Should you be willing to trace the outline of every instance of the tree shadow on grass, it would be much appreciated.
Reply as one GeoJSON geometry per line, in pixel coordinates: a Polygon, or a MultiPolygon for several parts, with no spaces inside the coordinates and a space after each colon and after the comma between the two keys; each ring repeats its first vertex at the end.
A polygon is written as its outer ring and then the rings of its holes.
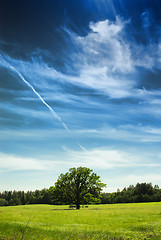
{"type": "Polygon", "coordinates": [[[53,211],[59,211],[72,210],[84,210],[82,209],[86,210],[84,209],[92,211],[93,210],[105,210],[102,208],[91,208],[85,207],[83,208],[78,209],[74,208],[70,208],[56,209],[50,209],[53,211]]]}
{"type": "Polygon", "coordinates": [[[71,210],[77,210],[75,209],[70,209],[67,208],[63,209],[50,209],[53,211],[58,211],[71,210]]]}

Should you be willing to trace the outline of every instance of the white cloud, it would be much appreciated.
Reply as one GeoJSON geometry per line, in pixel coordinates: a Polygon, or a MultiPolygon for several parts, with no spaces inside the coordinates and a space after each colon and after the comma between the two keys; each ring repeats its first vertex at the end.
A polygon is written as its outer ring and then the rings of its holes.
{"type": "Polygon", "coordinates": [[[66,169],[72,167],[85,166],[97,170],[102,170],[123,168],[126,169],[130,168],[131,169],[137,167],[161,167],[161,163],[158,163],[158,158],[160,161],[160,157],[159,153],[155,154],[154,153],[148,154],[144,152],[135,152],[136,149],[130,150],[122,150],[111,148],[100,148],[86,149],[82,145],[81,150],[77,151],[69,149],[63,147],[64,152],[58,153],[51,155],[41,156],[37,158],[31,158],[9,154],[0,152],[0,170],[3,171],[31,170],[44,171],[50,171],[53,169],[66,169]],[[154,158],[156,160],[154,163],[154,158]]]}
{"type": "MultiPolygon", "coordinates": [[[[144,67],[150,69],[157,67],[161,68],[160,61],[160,56],[161,54],[159,50],[161,44],[158,45],[151,43],[147,46],[143,46],[127,40],[124,34],[124,28],[129,22],[117,18],[115,22],[111,22],[107,20],[90,24],[91,31],[86,36],[82,37],[70,32],[70,36],[73,41],[73,49],[77,49],[71,56],[70,63],[74,64],[78,74],[75,76],[59,72],[42,61],[33,58],[31,62],[27,62],[13,59],[7,56],[4,57],[14,66],[37,87],[42,91],[42,96],[44,91],[51,92],[51,87],[53,84],[52,92],[57,94],[63,90],[60,84],[68,83],[87,88],[93,89],[98,92],[108,96],[111,98],[119,98],[134,97],[141,98],[148,97],[155,94],[155,92],[147,91],[145,89],[141,90],[137,89],[138,80],[135,78],[136,66],[144,67]]],[[[71,95],[66,96],[68,101],[74,100],[71,95]]],[[[1,65],[5,65],[5,61],[1,61],[1,65]]],[[[62,100],[65,101],[64,95],[62,100]]],[[[45,97],[49,97],[46,93],[45,97]]]]}
{"type": "MultiPolygon", "coordinates": [[[[27,62],[13,59],[7,56],[4,57],[23,74],[27,78],[36,86],[43,90],[47,90],[51,89],[51,85],[56,83],[58,81],[62,83],[71,83],[75,85],[80,85],[86,88],[90,88],[103,93],[111,97],[116,98],[128,97],[130,95],[130,91],[136,84],[134,80],[128,79],[123,75],[132,71],[133,69],[129,44],[124,41],[122,34],[126,22],[117,19],[115,23],[108,20],[90,24],[91,32],[90,31],[86,37],[79,37],[72,33],[71,36],[75,43],[75,47],[81,50],[70,57],[76,62],[79,75],[75,76],[67,75],[57,71],[54,68],[50,67],[45,63],[39,60],[34,59],[30,62],[27,62]]],[[[4,59],[1,64],[5,65],[4,59]]],[[[55,89],[59,91],[61,89],[55,89]]]]}
{"type": "Polygon", "coordinates": [[[111,22],[107,20],[90,24],[91,32],[90,31],[86,37],[79,37],[72,33],[70,33],[75,42],[75,45],[80,49],[79,53],[74,53],[71,58],[76,62],[75,65],[79,73],[79,77],[69,79],[71,82],[87,86],[103,93],[112,98],[137,97],[142,97],[145,93],[145,92],[137,90],[138,79],[136,79],[136,74],[137,70],[136,67],[143,67],[152,70],[155,68],[161,68],[160,59],[160,44],[153,43],[153,40],[145,46],[132,41],[128,40],[125,33],[125,26],[131,22],[129,21],[122,21],[121,19],[117,18],[115,22],[111,22]]]}
{"type": "MultiPolygon", "coordinates": [[[[9,62],[19,70],[34,86],[44,99],[51,103],[52,106],[57,108],[57,103],[59,108],[61,104],[70,104],[75,107],[78,107],[80,103],[85,103],[87,107],[92,104],[98,106],[98,101],[94,101],[90,96],[84,97],[78,95],[72,88],[71,84],[82,88],[95,90],[98,99],[100,94],[110,98],[120,99],[123,98],[136,98],[140,99],[140,103],[144,103],[144,106],[140,104],[140,108],[137,109],[138,113],[150,115],[157,117],[161,115],[160,106],[160,91],[153,90],[139,89],[137,87],[138,81],[135,77],[135,66],[143,66],[147,68],[153,68],[156,62],[158,62],[160,53],[156,51],[159,47],[151,43],[149,51],[148,47],[144,47],[135,43],[131,47],[131,42],[126,39],[124,34],[125,26],[129,23],[118,18],[113,22],[107,20],[90,24],[91,31],[84,37],[77,36],[76,34],[71,33],[71,38],[73,39],[74,49],[80,49],[71,55],[72,63],[76,62],[77,75],[72,75],[59,72],[41,60],[34,59],[30,62],[10,58],[9,56],[5,56],[9,62]],[[149,108],[149,104],[153,104],[153,107],[149,108]],[[155,103],[159,106],[157,108],[155,103]],[[66,89],[66,83],[68,86],[66,89]]],[[[31,116],[42,118],[49,117],[49,114],[43,113],[36,111],[32,111],[31,116]]],[[[19,113],[28,115],[29,109],[19,113]]],[[[100,101],[100,105],[105,106],[102,99],[100,101]]],[[[5,66],[5,62],[1,61],[0,65],[5,66]]],[[[67,110],[65,113],[67,118],[69,117],[67,110]]],[[[130,111],[134,114],[135,108],[130,111]]],[[[13,109],[7,109],[14,112],[14,106],[13,109]]],[[[35,96],[34,100],[39,102],[35,96]]],[[[24,100],[22,97],[18,99],[24,100]]]]}
{"type": "Polygon", "coordinates": [[[10,154],[7,154],[0,152],[0,170],[3,171],[8,171],[25,170],[42,170],[44,169],[44,165],[39,160],[30,158],[26,158],[10,154]]]}
{"type": "Polygon", "coordinates": [[[91,149],[87,149],[87,151],[75,151],[64,148],[67,152],[67,157],[68,161],[70,159],[72,163],[76,166],[84,165],[90,168],[98,169],[102,170],[109,169],[126,168],[143,167],[161,167],[161,165],[156,162],[151,161],[150,156],[147,156],[147,154],[143,152],[137,152],[136,154],[135,150],[128,151],[115,149],[101,148],[91,149]]]}
{"type": "Polygon", "coordinates": [[[87,36],[83,37],[79,37],[71,33],[71,35],[74,40],[77,47],[81,49],[79,53],[73,54],[72,57],[76,63],[76,68],[78,68],[79,76],[75,77],[71,77],[68,80],[74,84],[79,84],[79,85],[91,88],[101,92],[113,98],[119,98],[126,97],[130,96],[130,90],[137,84],[134,80],[126,78],[125,75],[130,72],[134,71],[129,45],[124,39],[122,35],[126,22],[121,21],[119,18],[115,22],[111,22],[107,20],[100,22],[90,24],[91,32],[89,32],[87,36]]]}
{"type": "Polygon", "coordinates": [[[77,44],[81,44],[83,51],[84,56],[85,54],[85,59],[89,66],[93,64],[93,66],[106,66],[109,72],[128,72],[133,70],[133,67],[131,59],[131,55],[128,43],[123,39],[122,33],[124,30],[124,26],[128,23],[121,21],[118,17],[116,22],[111,22],[107,20],[101,22],[91,23],[90,26],[92,32],[89,32],[87,36],[83,37],[76,37],[75,40],[77,44]]]}
{"type": "Polygon", "coordinates": [[[18,171],[27,170],[32,171],[30,170],[43,171],[50,171],[56,169],[62,169],[62,167],[70,167],[71,162],[66,161],[62,161],[58,158],[60,157],[57,157],[55,158],[59,160],[55,160],[53,159],[53,155],[52,157],[50,156],[53,160],[41,160],[38,158],[30,158],[22,156],[11,154],[0,152],[0,171],[18,171]]]}

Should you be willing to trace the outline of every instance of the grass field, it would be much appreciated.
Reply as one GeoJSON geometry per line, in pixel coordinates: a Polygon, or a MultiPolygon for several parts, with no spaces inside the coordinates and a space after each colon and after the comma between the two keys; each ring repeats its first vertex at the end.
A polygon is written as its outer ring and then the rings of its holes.
{"type": "Polygon", "coordinates": [[[0,207],[0,240],[33,239],[43,240],[58,239],[62,240],[83,239],[99,239],[97,240],[106,239],[161,239],[161,203],[140,203],[136,204],[127,204],[105,205],[91,205],[86,208],[82,208],[79,210],[69,210],[68,206],[37,205],[31,205],[7,207],[0,207]]]}

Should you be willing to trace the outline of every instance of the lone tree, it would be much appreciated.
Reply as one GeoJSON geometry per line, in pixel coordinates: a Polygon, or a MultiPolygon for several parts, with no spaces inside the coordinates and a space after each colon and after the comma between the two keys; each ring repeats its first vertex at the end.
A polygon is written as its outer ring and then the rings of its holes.
{"type": "Polygon", "coordinates": [[[68,172],[64,174],[60,174],[57,181],[54,186],[50,187],[49,191],[51,192],[52,199],[54,204],[74,204],[76,205],[76,209],[80,209],[80,204],[87,204],[92,202],[99,203],[100,203],[100,195],[102,188],[106,186],[106,184],[102,183],[100,180],[100,176],[99,176],[90,169],[85,167],[79,167],[77,168],[70,168],[68,172]]]}

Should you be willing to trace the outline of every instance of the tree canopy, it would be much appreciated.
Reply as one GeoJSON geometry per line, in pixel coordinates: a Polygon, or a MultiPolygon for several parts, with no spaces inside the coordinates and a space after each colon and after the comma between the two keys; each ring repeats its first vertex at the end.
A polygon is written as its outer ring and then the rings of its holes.
{"type": "Polygon", "coordinates": [[[102,190],[102,188],[106,186],[106,184],[102,183],[100,180],[100,176],[99,176],[90,169],[85,167],[79,167],[77,168],[70,168],[68,172],[64,174],[60,174],[57,181],[54,186],[50,187],[49,191],[51,192],[51,195],[53,202],[63,204],[74,204],[76,205],[76,209],[80,209],[80,204],[86,204],[92,202],[99,203],[100,201],[100,194],[102,190]]]}

